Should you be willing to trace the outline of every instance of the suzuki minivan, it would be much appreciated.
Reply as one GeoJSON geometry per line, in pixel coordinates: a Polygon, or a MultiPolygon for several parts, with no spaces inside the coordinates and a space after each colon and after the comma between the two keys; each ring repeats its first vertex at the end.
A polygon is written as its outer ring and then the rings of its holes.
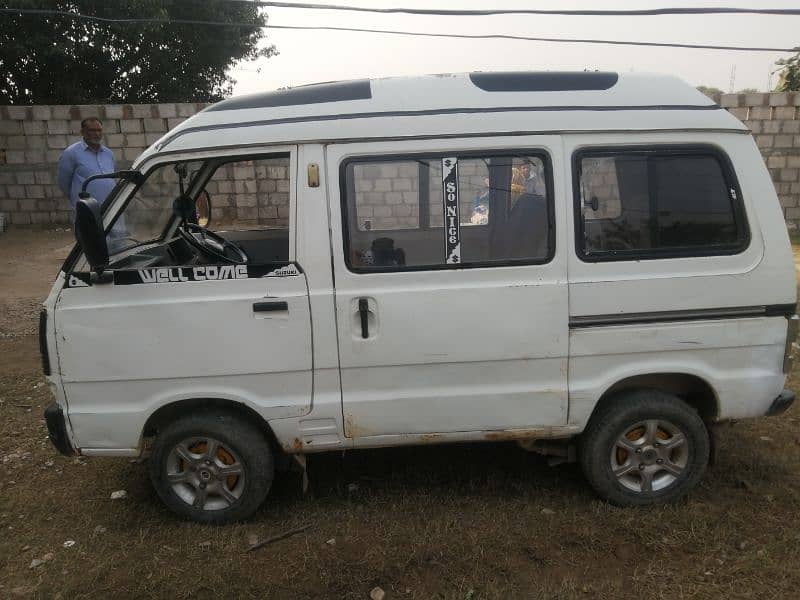
{"type": "Polygon", "coordinates": [[[353,448],[508,440],[564,460],[579,460],[590,485],[608,502],[629,506],[674,501],[701,479],[711,454],[711,426],[720,421],[779,414],[795,400],[784,387],[797,336],[796,285],[791,248],[778,198],[753,138],[742,123],[692,87],[672,77],[592,72],[497,72],[326,83],[234,98],[212,105],[169,132],[136,160],[131,170],[113,174],[120,181],[102,207],[86,193],[76,209],[77,245],[64,264],[41,313],[40,338],[44,369],[56,401],[45,412],[52,442],[65,455],[148,457],[151,480],[160,497],[175,513],[200,522],[223,523],[249,517],[267,497],[278,457],[353,448]]]}

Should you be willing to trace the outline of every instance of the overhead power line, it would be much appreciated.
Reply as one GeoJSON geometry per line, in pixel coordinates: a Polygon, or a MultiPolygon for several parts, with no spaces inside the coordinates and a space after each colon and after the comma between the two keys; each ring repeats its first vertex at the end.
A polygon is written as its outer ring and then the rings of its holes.
{"type": "Polygon", "coordinates": [[[799,48],[754,47],[658,42],[630,41],[582,38],[561,38],[526,36],[503,34],[465,34],[422,32],[365,28],[326,26],[262,25],[245,22],[226,22],[180,19],[124,18],[112,18],[62,11],[38,9],[6,9],[0,9],[0,13],[29,14],[44,16],[56,16],[100,22],[132,24],[130,23],[197,25],[227,27],[239,27],[292,30],[352,32],[407,36],[464,39],[489,39],[567,43],[617,45],[648,47],[660,47],[757,52],[797,52],[799,48]]]}
{"type": "Polygon", "coordinates": [[[800,15],[800,9],[777,9],[726,7],[704,7],[700,8],[670,7],[649,9],[617,10],[574,9],[570,10],[530,9],[422,9],[405,7],[379,8],[343,5],[331,5],[312,3],[278,2],[266,0],[233,0],[265,7],[363,12],[387,14],[406,14],[440,16],[482,16],[519,14],[577,16],[651,16],[676,15],[741,14],[782,15],[780,16],[800,15]]]}
{"type": "Polygon", "coordinates": [[[579,38],[562,38],[523,36],[504,34],[464,34],[442,33],[419,32],[392,30],[378,30],[374,29],[327,26],[290,26],[270,25],[266,28],[281,29],[320,30],[360,32],[427,37],[434,37],[464,39],[494,39],[550,42],[563,43],[599,44],[683,48],[741,51],[762,52],[796,52],[798,48],[741,47],[737,46],[713,45],[655,42],[628,41],[579,38]]]}

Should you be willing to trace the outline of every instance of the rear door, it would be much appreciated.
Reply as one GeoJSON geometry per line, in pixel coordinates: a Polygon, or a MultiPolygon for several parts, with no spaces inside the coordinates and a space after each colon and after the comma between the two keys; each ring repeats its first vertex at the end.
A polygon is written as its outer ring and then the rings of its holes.
{"type": "Polygon", "coordinates": [[[561,142],[556,136],[543,137],[335,145],[327,147],[332,221],[343,226],[333,228],[333,256],[345,430],[348,437],[519,429],[567,423],[567,367],[568,348],[566,271],[563,248],[563,204],[553,201],[563,193],[562,185],[553,183],[553,163],[561,154],[561,142]]]}

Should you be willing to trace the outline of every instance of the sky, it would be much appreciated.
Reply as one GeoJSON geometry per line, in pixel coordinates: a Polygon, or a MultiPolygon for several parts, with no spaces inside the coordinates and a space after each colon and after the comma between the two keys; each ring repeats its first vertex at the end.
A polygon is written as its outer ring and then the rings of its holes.
{"type": "MultiPolygon", "coordinates": [[[[394,36],[366,33],[284,30],[267,30],[267,42],[276,45],[280,55],[237,65],[230,73],[237,81],[233,95],[238,95],[324,81],[455,72],[516,70],[600,70],[675,74],[691,84],[716,87],[726,92],[752,88],[764,91],[773,88],[777,80],[775,60],[792,56],[786,53],[636,47],[501,40],[467,40],[394,36]]],[[[529,15],[463,17],[366,14],[340,11],[268,8],[269,25],[314,25],[475,34],[495,33],[515,35],[653,41],[789,48],[800,46],[800,16],[732,15],[618,17],[541,16],[529,15]]],[[[384,7],[484,9],[530,8],[553,9],[636,9],[666,7],[703,7],[800,8],[797,0],[725,0],[689,2],[685,0],[627,0],[609,1],[565,0],[547,2],[543,0],[463,0],[455,3],[442,0],[313,0],[318,4],[331,4],[384,7]]]]}

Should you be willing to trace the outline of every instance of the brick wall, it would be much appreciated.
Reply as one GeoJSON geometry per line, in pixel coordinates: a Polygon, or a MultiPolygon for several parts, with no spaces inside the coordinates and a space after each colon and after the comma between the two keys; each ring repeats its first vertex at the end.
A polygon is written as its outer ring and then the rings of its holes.
{"type": "MultiPolygon", "coordinates": [[[[125,168],[146,148],[170,129],[205,106],[201,104],[162,104],[152,105],[52,106],[0,106],[0,212],[6,213],[11,224],[22,225],[68,224],[71,219],[70,206],[56,185],[56,163],[63,149],[79,139],[80,120],[89,116],[98,116],[103,120],[106,145],[114,152],[119,168],[125,168]]],[[[768,167],[784,210],[789,230],[800,228],[800,93],[724,94],[714,99],[750,127],[768,167]]],[[[280,196],[275,196],[268,206],[238,206],[236,199],[227,198],[223,206],[225,219],[231,221],[242,208],[242,216],[258,214],[262,219],[278,210],[280,196]]],[[[286,194],[288,181],[256,182],[266,193],[286,194]]],[[[218,181],[219,191],[228,190],[227,182],[218,181]]],[[[418,217],[410,214],[402,216],[408,220],[418,217]]],[[[358,190],[365,193],[377,190],[358,190]]],[[[248,195],[244,202],[252,202],[248,195]]],[[[360,201],[368,205],[366,197],[360,201]]],[[[393,214],[384,217],[401,217],[393,214]]]]}
{"type": "Polygon", "coordinates": [[[79,140],[80,121],[86,117],[97,116],[103,121],[105,143],[114,153],[118,168],[126,168],[145,149],[170,129],[203,108],[204,104],[164,104],[158,105],[42,106],[0,106],[0,212],[7,213],[11,224],[28,225],[68,224],[71,220],[70,204],[58,188],[56,167],[59,156],[65,147],[79,140]]]}
{"type": "Polygon", "coordinates": [[[767,165],[783,208],[788,228],[796,231],[800,225],[800,92],[781,92],[779,93],[724,94],[715,98],[717,102],[745,123],[753,133],[756,142],[767,165]]]}
{"type": "Polygon", "coordinates": [[[212,220],[213,224],[245,229],[261,225],[273,227],[288,227],[289,211],[289,157],[273,158],[230,163],[219,168],[205,187],[212,199],[212,220]]]}

